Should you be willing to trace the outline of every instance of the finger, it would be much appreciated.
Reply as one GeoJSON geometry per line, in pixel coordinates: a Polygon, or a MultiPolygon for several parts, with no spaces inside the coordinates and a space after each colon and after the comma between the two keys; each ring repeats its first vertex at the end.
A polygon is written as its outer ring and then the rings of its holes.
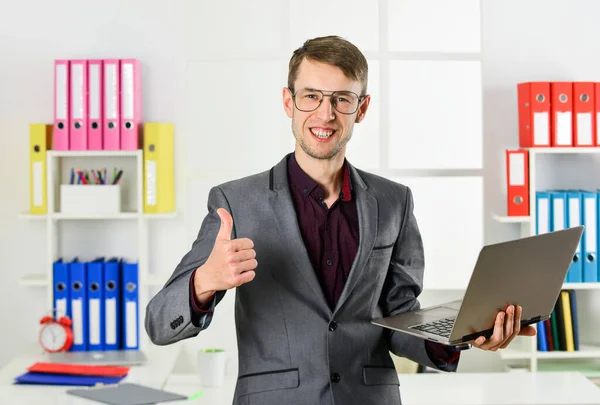
{"type": "Polygon", "coordinates": [[[491,350],[496,351],[494,349],[499,343],[503,341],[504,320],[505,314],[501,311],[497,315],[493,332],[492,336],[484,344],[480,346],[481,349],[486,350],[491,350]]]}
{"type": "Polygon", "coordinates": [[[233,219],[230,213],[226,210],[222,208],[218,208],[217,213],[221,220],[221,226],[217,235],[216,239],[221,240],[231,240],[231,236],[233,228],[233,219]]]}
{"type": "Polygon", "coordinates": [[[520,326],[520,318],[516,312],[516,306],[510,305],[506,311],[506,319],[504,323],[504,341],[500,344],[498,348],[500,349],[504,348],[513,340],[516,335],[517,331],[515,331],[517,322],[518,321],[520,326]]]}
{"type": "Polygon", "coordinates": [[[256,251],[253,249],[244,249],[246,250],[241,250],[235,253],[233,257],[235,261],[240,262],[246,261],[252,259],[256,258],[256,251]]]}
{"type": "Polygon", "coordinates": [[[529,325],[522,328],[521,329],[519,333],[519,335],[524,336],[534,336],[537,334],[537,330],[532,326],[529,326],[529,325]]]}
{"type": "Polygon", "coordinates": [[[240,274],[236,277],[236,287],[238,287],[253,280],[255,277],[255,272],[253,271],[247,271],[240,274]]]}
{"type": "Polygon", "coordinates": [[[251,239],[247,238],[240,238],[232,241],[231,242],[232,247],[234,252],[236,252],[248,249],[253,249],[254,245],[253,241],[251,239]]]}
{"type": "Polygon", "coordinates": [[[237,271],[241,273],[244,272],[253,270],[257,268],[258,264],[257,260],[256,259],[253,259],[245,261],[239,263],[236,267],[237,271]]]}

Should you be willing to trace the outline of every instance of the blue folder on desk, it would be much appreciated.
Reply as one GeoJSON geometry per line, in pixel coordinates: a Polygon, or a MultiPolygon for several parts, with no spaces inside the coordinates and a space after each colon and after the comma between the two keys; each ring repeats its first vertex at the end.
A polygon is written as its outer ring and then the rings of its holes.
{"type": "Polygon", "coordinates": [[[56,374],[46,373],[28,372],[15,378],[14,384],[27,384],[50,385],[88,386],[94,386],[98,384],[116,384],[126,377],[105,377],[81,375],[56,374]]]}

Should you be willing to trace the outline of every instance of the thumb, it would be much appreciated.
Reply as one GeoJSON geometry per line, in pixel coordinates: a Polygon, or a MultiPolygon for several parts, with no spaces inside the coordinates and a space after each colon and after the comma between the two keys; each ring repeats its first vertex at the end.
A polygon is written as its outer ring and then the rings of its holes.
{"type": "Polygon", "coordinates": [[[221,226],[218,234],[216,239],[227,240],[231,240],[231,235],[233,227],[233,219],[230,213],[226,210],[222,208],[218,208],[217,213],[221,220],[221,226]]]}

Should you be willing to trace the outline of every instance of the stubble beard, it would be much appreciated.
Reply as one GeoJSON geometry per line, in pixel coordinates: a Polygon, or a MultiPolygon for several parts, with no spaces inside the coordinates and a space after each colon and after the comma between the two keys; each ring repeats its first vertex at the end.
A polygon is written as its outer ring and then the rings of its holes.
{"type": "Polygon", "coordinates": [[[324,153],[320,153],[310,147],[304,140],[302,128],[297,131],[294,123],[294,119],[292,119],[292,131],[295,138],[304,152],[311,157],[315,159],[324,160],[332,159],[334,157],[340,152],[352,137],[352,127],[349,131],[346,136],[342,139],[329,151],[324,153]]]}

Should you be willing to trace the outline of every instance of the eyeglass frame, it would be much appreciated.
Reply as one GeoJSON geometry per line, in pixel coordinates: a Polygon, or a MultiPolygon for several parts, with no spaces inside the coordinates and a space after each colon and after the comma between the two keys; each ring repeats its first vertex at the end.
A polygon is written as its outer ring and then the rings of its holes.
{"type": "Polygon", "coordinates": [[[325,97],[329,97],[333,100],[332,96],[336,93],[350,93],[354,94],[358,98],[358,102],[356,110],[350,113],[340,112],[336,107],[336,103],[333,101],[331,101],[332,106],[335,110],[341,114],[347,115],[351,115],[356,113],[360,108],[362,101],[368,96],[367,94],[360,96],[356,93],[352,91],[346,90],[339,90],[330,92],[330,94],[325,94],[325,92],[321,90],[310,88],[304,88],[294,91],[288,87],[288,89],[291,93],[294,105],[299,111],[306,112],[311,112],[317,110],[321,106],[323,101],[325,97]],[[321,93],[323,97],[321,99],[317,107],[312,110],[303,110],[298,107],[296,103],[296,96],[297,92],[302,90],[309,90],[321,93]]]}

